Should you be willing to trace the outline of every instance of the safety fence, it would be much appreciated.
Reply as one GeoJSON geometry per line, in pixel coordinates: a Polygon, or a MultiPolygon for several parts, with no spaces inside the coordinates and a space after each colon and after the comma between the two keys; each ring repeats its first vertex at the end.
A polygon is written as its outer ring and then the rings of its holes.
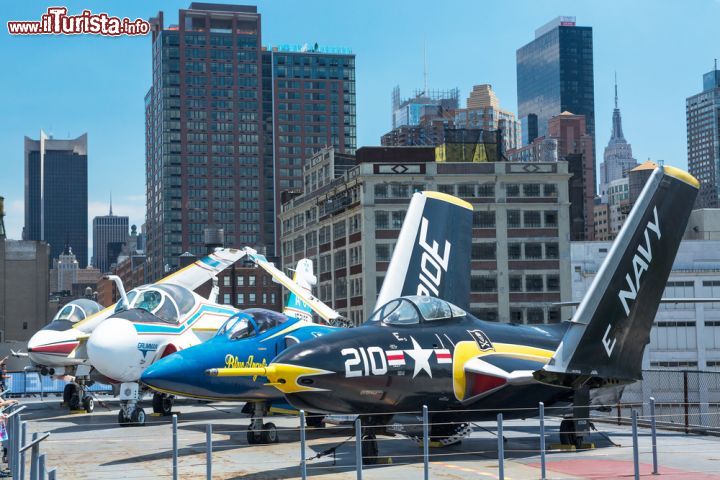
{"type": "MultiPolygon", "coordinates": [[[[421,469],[426,480],[440,467],[472,470],[473,462],[482,461],[482,471],[504,478],[509,460],[530,459],[535,462],[539,478],[544,479],[555,463],[596,447],[592,458],[623,458],[632,462],[623,475],[640,477],[641,461],[649,465],[653,473],[662,472],[663,455],[682,455],[688,458],[716,450],[720,443],[716,437],[663,432],[659,425],[667,424],[674,413],[660,414],[654,399],[622,408],[621,427],[613,424],[616,414],[593,414],[586,419],[594,424],[591,436],[578,443],[572,437],[580,432],[557,425],[569,408],[539,405],[535,408],[509,409],[501,413],[480,409],[451,412],[422,410],[396,413],[403,421],[390,426],[390,436],[372,423],[373,415],[359,415],[339,424],[328,423],[333,419],[300,411],[300,417],[268,417],[262,429],[253,431],[245,425],[237,425],[237,418],[210,423],[182,419],[177,416],[157,418],[140,428],[124,428],[93,445],[95,455],[102,459],[103,468],[116,468],[110,471],[87,472],[90,478],[149,478],[233,478],[248,475],[252,478],[308,478],[352,472],[361,480],[366,473],[370,478],[374,469],[398,469],[398,476],[417,478],[421,469]],[[458,414],[461,418],[494,417],[493,421],[473,422],[466,420],[440,421],[437,416],[450,413],[458,414]],[[138,446],[135,457],[129,459],[125,446],[130,443],[138,446]],[[435,448],[437,444],[452,444],[461,439],[462,443],[457,447],[435,448]],[[264,445],[273,441],[279,433],[282,445],[264,445]]],[[[82,449],[85,439],[67,440],[52,438],[45,443],[55,444],[51,461],[68,466],[86,454],[82,449]]],[[[705,468],[699,460],[693,473],[714,473],[715,464],[705,468]]],[[[116,428],[117,424],[92,422],[94,428],[116,428]]],[[[76,472],[68,471],[67,478],[80,478],[76,472]]]]}
{"type": "MultiPolygon", "coordinates": [[[[43,376],[38,372],[32,371],[28,372],[22,371],[16,372],[8,372],[5,381],[9,395],[15,397],[20,396],[37,395],[62,394],[64,389],[68,382],[63,380],[55,379],[49,376],[43,376]]],[[[112,391],[112,386],[98,383],[95,383],[86,389],[95,393],[108,393],[112,391]]]]}
{"type": "Polygon", "coordinates": [[[642,399],[655,398],[657,413],[663,420],[659,420],[664,428],[676,428],[691,433],[720,434],[720,372],[703,371],[653,370],[643,370],[643,379],[625,388],[618,406],[612,409],[617,418],[623,418],[623,410],[639,406],[643,415],[649,415],[649,404],[642,399]]]}
{"type": "Polygon", "coordinates": [[[34,432],[29,440],[27,422],[21,419],[20,413],[27,407],[15,404],[5,408],[1,413],[5,416],[4,422],[7,450],[8,475],[14,479],[24,480],[27,472],[30,480],[56,480],[56,469],[46,467],[46,455],[40,452],[41,443],[51,436],[50,432],[34,432]]]}

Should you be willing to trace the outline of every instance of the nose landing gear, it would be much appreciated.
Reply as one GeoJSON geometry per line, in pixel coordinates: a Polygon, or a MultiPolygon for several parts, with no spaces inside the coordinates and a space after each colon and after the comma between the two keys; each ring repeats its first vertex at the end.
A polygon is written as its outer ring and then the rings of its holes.
{"type": "Polygon", "coordinates": [[[88,413],[92,413],[94,409],[94,399],[87,393],[84,383],[83,385],[73,382],[66,384],[63,393],[63,401],[70,411],[84,410],[88,413]]]}
{"type": "Polygon", "coordinates": [[[263,424],[263,418],[267,411],[265,404],[262,402],[252,402],[251,422],[247,431],[247,440],[249,445],[278,443],[279,439],[276,425],[270,422],[263,424]]]}

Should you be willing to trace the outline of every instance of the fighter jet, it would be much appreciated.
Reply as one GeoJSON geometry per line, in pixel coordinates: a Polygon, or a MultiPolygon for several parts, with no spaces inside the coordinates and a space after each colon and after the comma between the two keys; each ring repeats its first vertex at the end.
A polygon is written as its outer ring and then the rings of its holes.
{"type": "MultiPolygon", "coordinates": [[[[263,417],[269,412],[284,412],[291,409],[280,392],[255,378],[241,377],[209,377],[204,374],[205,370],[215,368],[249,366],[265,366],[280,352],[291,345],[327,334],[336,328],[312,322],[312,311],[309,305],[291,291],[301,289],[300,293],[311,296],[310,289],[316,283],[311,260],[304,259],[299,262],[292,280],[263,257],[255,252],[248,252],[250,258],[273,275],[274,279],[291,289],[286,308],[282,314],[264,309],[251,309],[243,310],[230,317],[212,338],[206,342],[172,354],[153,363],[142,374],[141,381],[154,390],[167,394],[209,400],[246,401],[243,412],[251,415],[251,422],[247,432],[248,444],[275,443],[278,439],[275,425],[270,422],[264,424],[263,417]]],[[[340,316],[335,310],[322,310],[328,322],[340,316]]],[[[318,417],[308,417],[314,420],[323,420],[318,417]]]]}
{"type": "Polygon", "coordinates": [[[460,270],[462,278],[451,268],[454,254],[469,258],[469,234],[465,228],[432,234],[432,226],[439,218],[421,211],[421,228],[404,235],[405,224],[396,249],[404,258],[393,258],[390,266],[404,284],[417,288],[411,294],[387,300],[360,328],[341,330],[286,349],[267,366],[217,369],[206,372],[210,375],[264,376],[294,407],[310,411],[343,414],[363,414],[365,456],[377,456],[376,434],[385,433],[396,412],[418,411],[425,404],[431,412],[431,438],[452,443],[464,434],[468,422],[492,419],[501,410],[508,418],[523,418],[542,401],[549,406],[567,407],[573,414],[560,424],[563,443],[581,442],[592,402],[608,390],[641,379],[641,362],[658,306],[699,188],[699,181],[682,170],[667,166],[655,169],[571,321],[554,325],[507,324],[480,320],[445,296],[448,277],[459,283],[468,282],[467,270],[460,270]],[[408,268],[410,257],[421,257],[420,270],[408,268]],[[438,292],[437,298],[427,298],[429,292],[438,292]]]}
{"type": "MultiPolygon", "coordinates": [[[[87,386],[94,381],[103,379],[95,376],[91,379],[92,369],[88,362],[84,347],[85,342],[94,328],[112,313],[112,308],[104,308],[97,302],[87,299],[78,299],[70,302],[61,308],[53,318],[50,323],[34,334],[29,341],[27,354],[34,370],[45,376],[52,376],[69,380],[63,392],[63,402],[72,410],[83,408],[90,414],[94,408],[94,400],[86,391],[87,386]]],[[[25,354],[12,352],[17,356],[25,356],[25,354]]]]}
{"type": "MultiPolygon", "coordinates": [[[[137,288],[125,295],[121,281],[116,284],[123,298],[115,312],[94,330],[87,343],[87,350],[91,364],[103,375],[116,383],[120,383],[120,410],[117,417],[120,425],[143,425],[146,418],[144,410],[138,406],[146,390],[139,383],[144,370],[154,363],[172,354],[200,344],[216,335],[219,329],[225,324],[227,334],[241,337],[255,329],[259,331],[267,329],[275,323],[277,313],[264,311],[237,316],[239,310],[231,306],[217,304],[213,297],[209,300],[201,297],[188,288],[167,282],[137,288]]],[[[174,396],[165,391],[153,394],[153,412],[166,415],[171,411],[174,396]]],[[[315,281],[310,260],[301,260],[298,267],[302,285],[312,285],[315,281]]],[[[251,249],[235,250],[234,261],[250,253],[257,259],[257,253],[251,249]]],[[[293,316],[308,315],[296,307],[291,313],[293,316]]],[[[223,268],[230,265],[232,261],[222,262],[223,268]]]]}

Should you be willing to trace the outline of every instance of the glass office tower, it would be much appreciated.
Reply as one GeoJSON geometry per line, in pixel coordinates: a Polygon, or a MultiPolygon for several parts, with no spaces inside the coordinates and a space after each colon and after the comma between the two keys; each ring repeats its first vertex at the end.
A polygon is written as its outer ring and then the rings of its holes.
{"type": "Polygon", "coordinates": [[[547,135],[548,122],[551,117],[567,111],[576,115],[585,115],[587,132],[592,138],[595,145],[595,130],[592,27],[576,27],[575,17],[559,17],[535,31],[535,39],[516,51],[517,68],[517,90],[519,119],[523,128],[523,144],[530,144],[534,138],[547,135]]]}

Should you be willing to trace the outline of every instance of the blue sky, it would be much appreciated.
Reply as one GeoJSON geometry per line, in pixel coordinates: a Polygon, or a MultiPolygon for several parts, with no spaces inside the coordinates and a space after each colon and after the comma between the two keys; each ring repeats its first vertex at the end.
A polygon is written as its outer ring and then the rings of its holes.
{"type": "MultiPolygon", "coordinates": [[[[625,134],[638,160],[661,159],[673,165],[686,168],[685,98],[702,90],[702,74],[712,69],[713,59],[720,56],[717,29],[720,16],[720,0],[675,1],[663,0],[626,0],[578,1],[574,0],[454,1],[441,2],[420,0],[314,1],[273,0],[256,2],[263,17],[263,44],[308,43],[350,47],[356,55],[358,146],[378,145],[380,136],[390,129],[390,93],[397,84],[405,96],[423,85],[423,44],[427,48],[428,85],[435,89],[459,88],[463,101],[474,84],[491,83],[504,107],[516,112],[515,50],[532,39],[535,29],[558,15],[575,15],[579,25],[590,25],[594,31],[596,128],[599,157],[610,135],[613,100],[613,74],[617,70],[625,134]]],[[[131,223],[141,224],[144,216],[144,127],[143,98],[150,84],[150,38],[105,38],[93,36],[9,36],[4,22],[11,20],[36,20],[51,5],[64,4],[72,14],[85,9],[122,17],[147,18],[164,9],[167,23],[176,22],[178,8],[187,8],[190,2],[94,1],[47,2],[31,1],[2,2],[0,41],[0,89],[3,93],[3,107],[0,119],[0,195],[6,196],[6,225],[10,238],[19,238],[23,223],[23,136],[37,137],[41,128],[59,138],[89,133],[90,216],[106,213],[109,190],[113,189],[114,213],[129,215],[131,223]]]]}

